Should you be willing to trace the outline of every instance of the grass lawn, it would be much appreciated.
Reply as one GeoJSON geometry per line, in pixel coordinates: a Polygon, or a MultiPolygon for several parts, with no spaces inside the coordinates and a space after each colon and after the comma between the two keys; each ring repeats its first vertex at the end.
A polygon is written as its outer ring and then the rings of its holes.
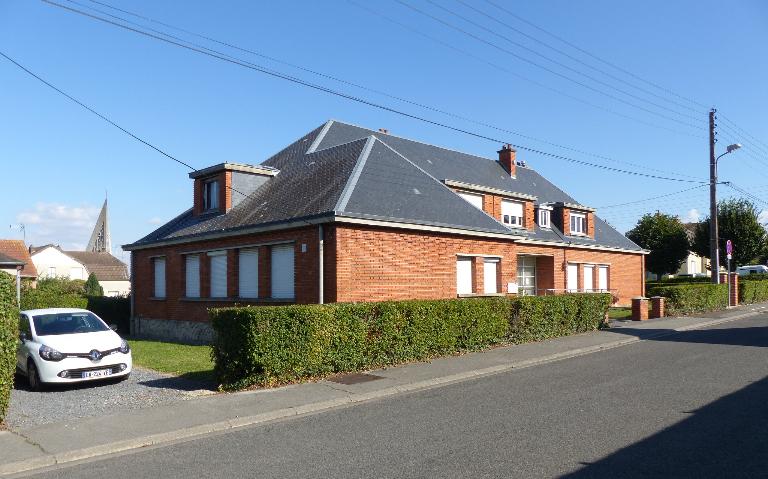
{"type": "Polygon", "coordinates": [[[210,346],[195,346],[159,341],[129,338],[134,364],[138,366],[183,377],[188,379],[209,382],[214,381],[213,368],[214,364],[210,356],[211,350],[210,346]]]}
{"type": "Polygon", "coordinates": [[[631,317],[632,311],[630,307],[610,307],[608,313],[609,319],[628,319],[631,317]]]}

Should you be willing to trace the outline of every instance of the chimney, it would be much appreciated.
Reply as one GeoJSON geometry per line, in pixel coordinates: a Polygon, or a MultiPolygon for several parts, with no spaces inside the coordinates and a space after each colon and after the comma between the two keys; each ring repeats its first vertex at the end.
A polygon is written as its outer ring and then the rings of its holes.
{"type": "Polygon", "coordinates": [[[384,128],[379,128],[378,130],[380,133],[388,135],[389,134],[389,130],[384,128]]]}
{"type": "Polygon", "coordinates": [[[499,162],[509,173],[511,177],[516,177],[516,150],[512,148],[510,144],[506,144],[498,151],[499,157],[499,162]]]}

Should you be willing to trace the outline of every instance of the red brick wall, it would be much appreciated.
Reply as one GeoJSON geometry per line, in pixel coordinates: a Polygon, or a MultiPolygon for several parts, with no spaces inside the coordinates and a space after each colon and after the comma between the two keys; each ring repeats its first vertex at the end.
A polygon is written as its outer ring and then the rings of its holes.
{"type": "Polygon", "coordinates": [[[594,239],[594,213],[589,211],[586,215],[587,229],[587,234],[589,237],[594,239]]]}
{"type": "Polygon", "coordinates": [[[195,178],[193,188],[193,214],[196,215],[203,213],[203,202],[202,185],[206,182],[214,179],[219,181],[219,205],[224,209],[219,209],[222,213],[230,210],[232,205],[232,196],[231,183],[232,173],[229,171],[221,171],[219,173],[201,178],[195,178]]]}
{"type": "Polygon", "coordinates": [[[535,229],[536,218],[535,217],[535,210],[534,205],[532,201],[526,201],[522,204],[524,204],[524,222],[525,228],[531,231],[535,229]]]}

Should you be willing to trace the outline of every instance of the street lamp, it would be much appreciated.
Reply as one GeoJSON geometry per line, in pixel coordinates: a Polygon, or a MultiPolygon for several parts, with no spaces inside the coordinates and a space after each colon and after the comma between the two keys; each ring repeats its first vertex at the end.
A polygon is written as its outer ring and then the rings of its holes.
{"type": "Polygon", "coordinates": [[[710,253],[711,263],[712,283],[719,284],[719,248],[718,225],[717,196],[716,198],[717,172],[717,163],[720,158],[741,148],[741,145],[737,143],[728,145],[725,152],[715,158],[714,122],[715,114],[715,110],[710,111],[710,253]]]}

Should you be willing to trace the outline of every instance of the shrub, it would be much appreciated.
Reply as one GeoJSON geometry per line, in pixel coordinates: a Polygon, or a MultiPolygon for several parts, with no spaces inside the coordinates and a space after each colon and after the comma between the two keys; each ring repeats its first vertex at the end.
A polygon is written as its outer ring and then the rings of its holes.
{"type": "Polygon", "coordinates": [[[32,309],[38,309],[55,307],[74,308],[87,308],[87,299],[85,298],[84,283],[82,280],[71,280],[64,278],[45,278],[38,281],[36,288],[26,287],[23,289],[21,297],[21,309],[25,310],[32,309]]]}
{"type": "Polygon", "coordinates": [[[87,303],[86,308],[100,317],[108,324],[116,324],[120,333],[128,334],[130,326],[130,297],[124,297],[90,296],[86,298],[87,303]]]}
{"type": "Polygon", "coordinates": [[[90,273],[84,285],[84,292],[86,296],[91,296],[98,297],[103,296],[103,289],[99,282],[94,273],[90,273]]]}
{"type": "Polygon", "coordinates": [[[419,301],[395,301],[375,303],[246,307],[211,309],[210,314],[216,337],[212,350],[217,378],[224,389],[237,389],[256,384],[269,385],[310,377],[383,366],[438,356],[465,350],[476,350],[506,341],[524,342],[597,329],[603,321],[611,300],[609,294],[574,295],[511,299],[502,297],[419,301]]]}
{"type": "MultiPolygon", "coordinates": [[[[764,281],[763,278],[753,280],[751,275],[749,279],[745,279],[739,282],[739,302],[749,304],[766,301],[768,301],[768,281],[764,281]]],[[[759,275],[763,277],[767,275],[759,275]]]]}
{"type": "Polygon", "coordinates": [[[16,302],[16,295],[15,278],[4,272],[0,272],[0,423],[2,423],[9,404],[11,391],[13,387],[13,379],[16,363],[16,350],[18,338],[18,317],[19,313],[16,302]]]}
{"type": "Polygon", "coordinates": [[[647,296],[662,296],[666,298],[665,307],[666,313],[670,316],[675,316],[724,309],[728,303],[728,284],[697,283],[699,284],[682,284],[649,288],[647,292],[647,296]]]}

